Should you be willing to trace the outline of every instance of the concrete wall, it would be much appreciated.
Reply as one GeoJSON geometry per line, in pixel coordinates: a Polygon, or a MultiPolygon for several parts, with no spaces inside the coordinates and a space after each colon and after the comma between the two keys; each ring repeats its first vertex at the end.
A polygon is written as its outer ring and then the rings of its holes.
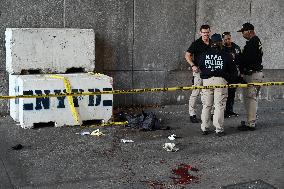
{"type": "MultiPolygon", "coordinates": [[[[79,28],[94,29],[96,36],[96,70],[103,73],[114,77],[114,89],[125,89],[149,87],[167,87],[191,85],[191,74],[187,69],[188,67],[184,59],[184,53],[192,41],[198,37],[196,34],[201,24],[210,23],[213,32],[231,31],[236,42],[242,46],[245,42],[241,35],[235,32],[245,21],[250,21],[255,25],[256,31],[263,42],[264,50],[264,65],[266,69],[267,81],[272,80],[284,81],[284,75],[283,52],[284,36],[283,8],[284,4],[283,0],[246,0],[242,1],[234,0],[154,0],[57,0],[1,0],[0,9],[0,80],[1,84],[0,95],[8,94],[8,88],[7,74],[5,70],[5,61],[4,32],[6,27],[32,27],[79,28]]],[[[136,104],[174,104],[187,102],[190,91],[179,92],[139,94],[131,95],[118,95],[114,97],[115,106],[122,106],[136,104]]],[[[283,87],[274,87],[263,92],[266,99],[283,98],[283,87]]],[[[7,101],[0,100],[1,112],[7,112],[7,101]]]]}

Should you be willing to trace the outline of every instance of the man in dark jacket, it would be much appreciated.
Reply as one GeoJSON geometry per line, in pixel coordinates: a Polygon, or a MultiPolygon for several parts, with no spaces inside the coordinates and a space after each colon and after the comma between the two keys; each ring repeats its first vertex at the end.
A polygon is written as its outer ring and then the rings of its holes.
{"type": "MultiPolygon", "coordinates": [[[[262,58],[263,54],[261,41],[256,35],[254,30],[254,26],[250,23],[245,23],[242,27],[238,32],[242,32],[243,37],[248,40],[245,45],[243,51],[240,55],[240,60],[239,58],[240,63],[239,68],[245,82],[250,83],[263,82],[263,77],[262,68],[263,70],[262,62],[262,58]]],[[[248,130],[252,131],[255,130],[256,123],[257,103],[260,87],[258,86],[251,86],[243,89],[244,95],[244,100],[245,108],[247,112],[247,123],[242,125],[237,129],[245,131],[248,130]]]]}
{"type": "MultiPolygon", "coordinates": [[[[222,50],[222,39],[220,34],[213,34],[211,38],[212,43],[210,48],[204,53],[200,57],[199,63],[200,75],[203,80],[203,86],[218,85],[226,85],[230,81],[235,79],[237,75],[236,66],[235,66],[231,55],[227,53],[222,50]]],[[[216,136],[222,136],[225,134],[223,125],[224,121],[224,111],[226,104],[228,89],[226,88],[216,88],[214,89],[203,89],[202,91],[201,98],[203,106],[201,117],[202,121],[201,128],[203,135],[207,135],[210,126],[211,120],[211,111],[214,103],[214,109],[213,124],[216,129],[216,136]]]]}
{"type": "MultiPolygon", "coordinates": [[[[232,41],[232,38],[230,32],[224,32],[222,35],[224,51],[232,55],[233,59],[233,60],[237,65],[236,61],[238,58],[241,51],[240,47],[232,41]]],[[[228,91],[228,96],[226,104],[225,114],[225,118],[228,118],[232,116],[238,116],[238,114],[233,111],[234,100],[235,98],[236,88],[229,88],[228,91]]],[[[231,84],[238,83],[237,79],[233,81],[230,81],[229,84],[231,84]]]]}

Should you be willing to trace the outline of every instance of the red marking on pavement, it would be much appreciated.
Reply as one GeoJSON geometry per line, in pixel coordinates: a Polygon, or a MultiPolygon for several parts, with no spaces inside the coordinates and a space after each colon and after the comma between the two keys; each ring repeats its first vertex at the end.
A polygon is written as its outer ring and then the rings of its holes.
{"type": "Polygon", "coordinates": [[[165,185],[163,183],[155,181],[141,181],[146,183],[153,189],[165,189],[165,185]]]}
{"type": "Polygon", "coordinates": [[[177,169],[173,169],[172,172],[172,173],[176,175],[176,177],[171,177],[169,178],[173,179],[174,184],[178,184],[185,185],[192,183],[197,183],[199,182],[199,178],[190,174],[189,171],[198,172],[198,169],[195,168],[190,165],[182,164],[180,164],[177,169]]]}

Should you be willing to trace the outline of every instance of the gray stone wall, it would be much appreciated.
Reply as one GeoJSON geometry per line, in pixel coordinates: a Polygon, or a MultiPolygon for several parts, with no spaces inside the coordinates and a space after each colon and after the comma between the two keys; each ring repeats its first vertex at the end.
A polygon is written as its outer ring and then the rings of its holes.
{"type": "MultiPolygon", "coordinates": [[[[233,38],[242,47],[246,41],[235,31],[240,28],[243,23],[249,21],[254,24],[258,35],[262,39],[265,53],[264,60],[265,72],[268,76],[266,81],[283,81],[284,75],[283,53],[284,35],[283,8],[284,4],[283,0],[246,0],[242,1],[234,0],[154,0],[58,0],[1,0],[0,9],[0,95],[8,95],[8,89],[7,74],[5,70],[5,45],[4,36],[5,28],[9,27],[80,28],[92,28],[96,33],[96,71],[101,72],[114,77],[114,89],[128,89],[137,88],[187,86],[191,85],[192,76],[184,58],[184,54],[191,42],[198,37],[197,32],[201,24],[207,23],[211,25],[213,33],[227,31],[233,32],[233,38]]],[[[127,95],[115,95],[115,106],[125,106],[135,104],[182,104],[187,103],[190,91],[164,92],[127,95]]],[[[264,99],[283,98],[284,91],[283,87],[264,88],[262,94],[264,99]]],[[[0,99],[1,114],[7,112],[8,102],[0,99]]]]}
{"type": "Polygon", "coordinates": [[[242,24],[246,22],[251,22],[255,27],[256,34],[259,36],[263,44],[264,53],[263,64],[265,69],[284,69],[283,59],[284,57],[284,36],[284,0],[245,0],[241,1],[235,0],[231,0],[227,1],[223,0],[219,1],[215,0],[199,0],[197,6],[197,25],[207,23],[212,26],[212,33],[221,33],[225,31],[231,32],[235,42],[241,46],[245,46],[245,40],[240,33],[236,32],[237,30],[241,28],[242,24]]]}

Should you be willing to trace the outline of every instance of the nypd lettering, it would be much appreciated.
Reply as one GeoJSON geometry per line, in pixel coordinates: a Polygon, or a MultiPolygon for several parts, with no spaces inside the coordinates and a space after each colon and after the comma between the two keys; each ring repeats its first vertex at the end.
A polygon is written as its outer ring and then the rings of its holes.
{"type": "Polygon", "coordinates": [[[219,70],[223,69],[224,63],[222,57],[218,55],[206,55],[205,61],[205,65],[206,69],[210,69],[212,71],[219,70]]]}
{"type": "MultiPolygon", "coordinates": [[[[79,107],[80,104],[79,101],[80,100],[87,97],[88,99],[88,105],[89,107],[100,106],[112,106],[113,104],[112,100],[102,100],[102,95],[89,95],[87,96],[75,96],[71,97],[73,98],[74,107],[79,107]]],[[[23,104],[23,110],[27,111],[31,110],[35,110],[50,109],[50,97],[44,97],[42,98],[35,98],[35,103],[27,103],[23,104]]],[[[40,95],[44,94],[47,95],[51,93],[51,90],[29,90],[27,91],[23,91],[23,95],[32,95],[37,94],[35,95],[40,95]]],[[[66,96],[62,96],[64,97],[56,97],[56,106],[59,110],[60,109],[66,108],[66,103],[68,104],[66,96]]],[[[62,90],[56,89],[57,90],[53,90],[54,94],[66,93],[66,90],[62,90]]],[[[72,92],[77,93],[84,92],[84,90],[82,89],[72,89],[72,92]]],[[[94,88],[96,89],[89,89],[86,91],[91,92],[100,92],[100,89],[94,88]]],[[[110,91],[113,89],[111,88],[103,88],[103,91],[110,91]]]]}

